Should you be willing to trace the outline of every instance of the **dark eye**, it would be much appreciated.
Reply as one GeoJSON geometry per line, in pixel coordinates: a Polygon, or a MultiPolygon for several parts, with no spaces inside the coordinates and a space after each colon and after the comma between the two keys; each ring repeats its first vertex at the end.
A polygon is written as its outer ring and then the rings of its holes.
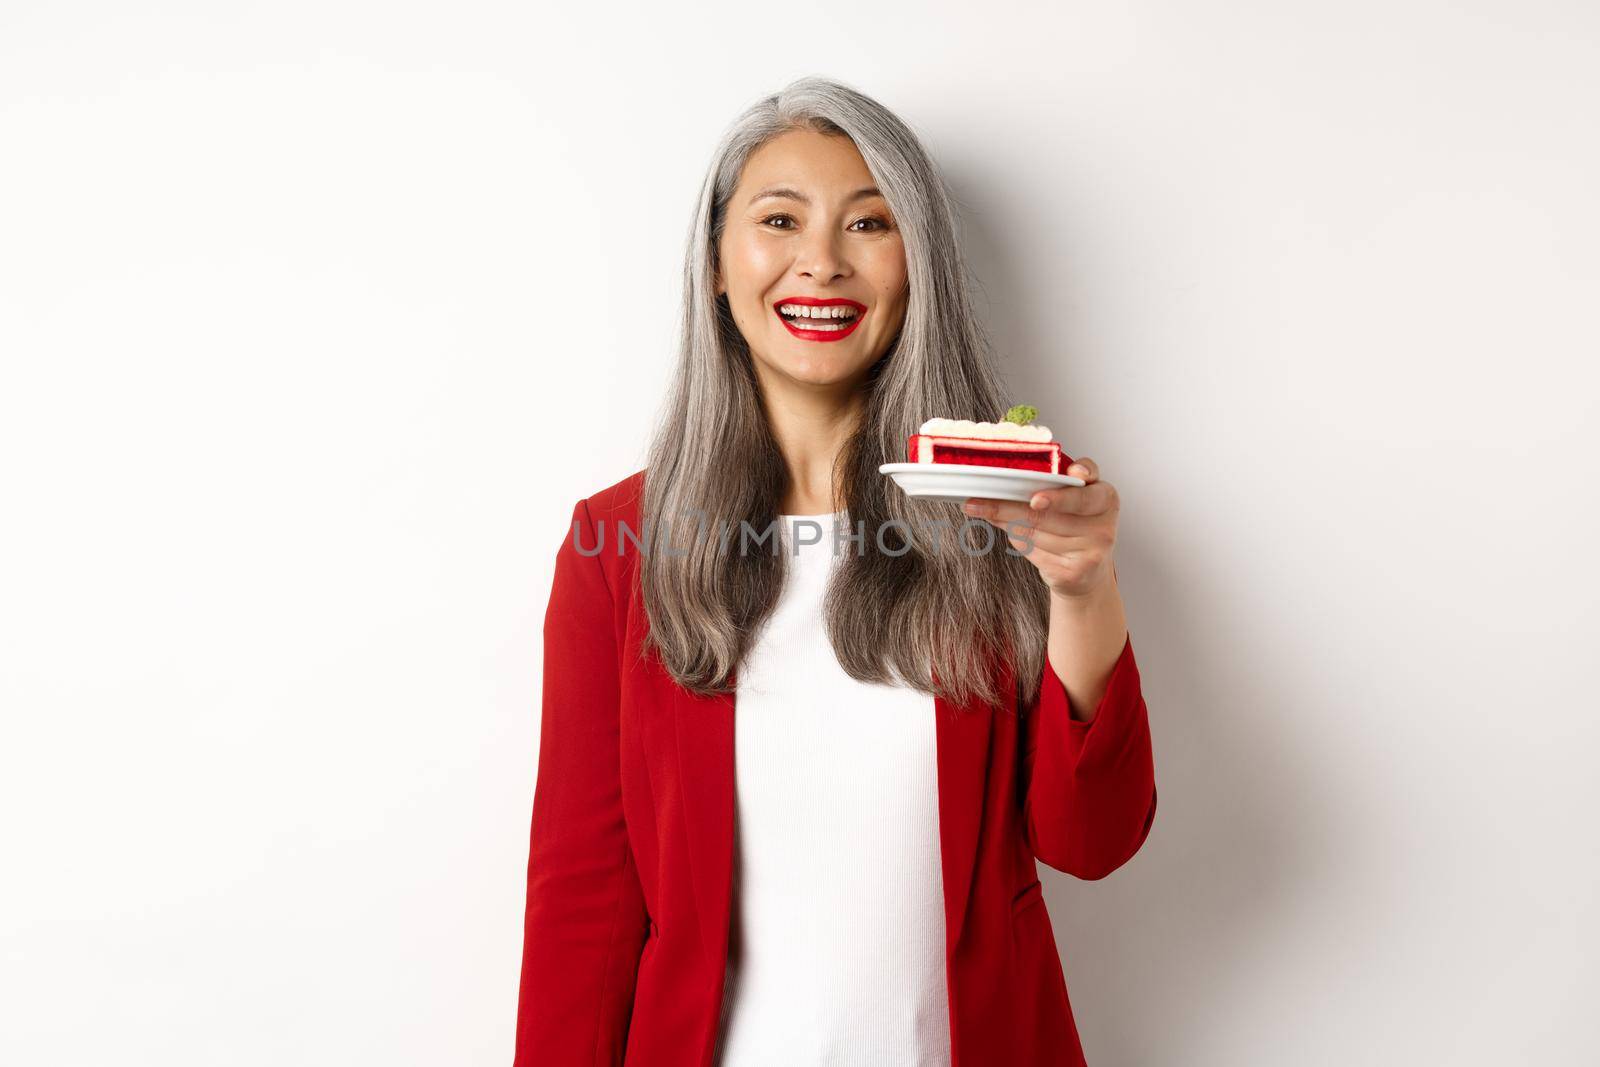
{"type": "MultiPolygon", "coordinates": [[[[779,219],[784,219],[793,222],[792,218],[784,214],[776,214],[762,218],[762,224],[767,224],[779,219]]],[[[774,227],[780,229],[786,229],[792,227],[774,227]]]]}
{"type": "MultiPolygon", "coordinates": [[[[884,219],[874,216],[868,216],[857,220],[852,225],[852,227],[862,222],[868,222],[876,224],[876,229],[888,229],[888,224],[884,219]]],[[[859,232],[872,232],[870,231],[856,231],[859,232]]]]}

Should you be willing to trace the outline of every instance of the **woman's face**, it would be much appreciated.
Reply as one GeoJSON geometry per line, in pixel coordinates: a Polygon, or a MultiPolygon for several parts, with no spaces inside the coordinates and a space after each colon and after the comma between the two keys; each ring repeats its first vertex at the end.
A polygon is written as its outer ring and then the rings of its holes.
{"type": "Polygon", "coordinates": [[[899,332],[906,312],[907,270],[901,234],[860,153],[848,137],[793,130],[775,138],[750,155],[729,205],[719,248],[718,294],[727,293],[734,321],[750,347],[761,379],[773,376],[808,385],[853,384],[882,356],[899,332]],[[855,317],[832,317],[845,309],[854,309],[855,317]],[[788,313],[798,307],[808,312],[802,319],[788,313]],[[816,317],[819,306],[828,317],[816,317]]]}

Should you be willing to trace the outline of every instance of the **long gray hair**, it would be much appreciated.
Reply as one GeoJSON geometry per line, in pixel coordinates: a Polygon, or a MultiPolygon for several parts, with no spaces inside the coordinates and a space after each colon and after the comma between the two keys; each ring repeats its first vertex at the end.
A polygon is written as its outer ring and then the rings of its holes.
{"type": "Polygon", "coordinates": [[[909,127],[879,102],[835,80],[807,76],[754,104],[729,127],[715,152],[698,201],[686,252],[679,362],[649,451],[641,508],[641,592],[649,623],[645,645],[682,686],[702,694],[731,691],[729,678],[778,600],[788,570],[781,550],[730,551],[717,529],[766,531],[776,520],[791,475],[768,424],[749,349],[715,287],[718,248],[730,199],[751,153],[781,133],[799,128],[848,137],[858,149],[902,232],[909,284],[905,325],[869,373],[862,418],[838,456],[832,484],[853,531],[865,533],[864,550],[844,544],[823,603],[825,631],[846,674],[861,681],[905,685],[961,703],[977,698],[1008,708],[1017,694],[999,691],[996,661],[1010,662],[1025,703],[1033,700],[1045,660],[1050,595],[1033,564],[1008,550],[1004,531],[964,515],[957,503],[910,498],[877,470],[879,463],[905,460],[907,439],[927,417],[997,420],[1009,405],[993,365],[989,341],[973,313],[949,194],[932,160],[909,127]],[[685,538],[678,532],[692,526],[702,535],[685,538]]]}

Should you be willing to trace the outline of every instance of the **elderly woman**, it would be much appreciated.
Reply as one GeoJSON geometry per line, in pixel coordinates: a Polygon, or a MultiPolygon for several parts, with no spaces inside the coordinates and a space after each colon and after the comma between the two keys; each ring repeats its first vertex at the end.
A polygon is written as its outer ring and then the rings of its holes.
{"type": "Polygon", "coordinates": [[[911,497],[880,472],[927,417],[993,420],[1008,404],[969,301],[949,197],[931,160],[908,126],[880,104],[839,82],[807,77],[751,107],[724,136],[702,189],[687,251],[680,359],[645,468],[577,502],[558,556],[544,630],[542,729],[532,821],[515,1064],[532,1065],[1084,1065],[1035,860],[1087,880],[1105,877],[1137,852],[1157,807],[1148,720],[1112,562],[1119,499],[1087,457],[1066,470],[1083,484],[1041,489],[1027,501],[911,497]],[[748,531],[776,532],[752,552],[748,531]]]}

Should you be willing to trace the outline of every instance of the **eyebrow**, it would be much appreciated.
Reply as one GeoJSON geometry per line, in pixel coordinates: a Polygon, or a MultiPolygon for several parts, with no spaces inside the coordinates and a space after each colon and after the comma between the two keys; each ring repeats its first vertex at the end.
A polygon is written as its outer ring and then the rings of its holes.
{"type": "MultiPolygon", "coordinates": [[[[766,198],[782,198],[791,199],[807,205],[811,204],[810,198],[798,190],[784,186],[775,186],[762,189],[752,196],[750,203],[766,198]]],[[[866,198],[883,196],[876,186],[868,186],[856,190],[845,199],[847,203],[866,198]]]]}

